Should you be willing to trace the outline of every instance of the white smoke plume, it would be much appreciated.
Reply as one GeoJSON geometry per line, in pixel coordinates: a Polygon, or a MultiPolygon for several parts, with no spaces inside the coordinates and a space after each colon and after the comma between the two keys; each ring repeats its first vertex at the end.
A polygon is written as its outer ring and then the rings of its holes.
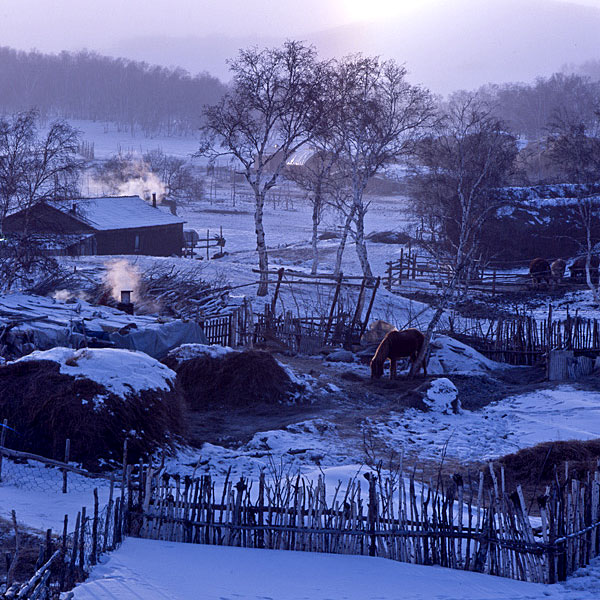
{"type": "Polygon", "coordinates": [[[166,187],[157,175],[148,170],[144,170],[148,166],[142,161],[140,161],[138,175],[121,184],[117,188],[117,194],[126,196],[137,195],[146,200],[151,200],[152,193],[156,193],[157,201],[160,203],[166,194],[166,187]]]}
{"type": "Polygon", "coordinates": [[[98,177],[90,174],[82,181],[82,189],[87,191],[88,196],[122,195],[126,196],[137,195],[149,202],[153,193],[156,194],[157,202],[161,202],[167,194],[167,187],[156,174],[151,171],[149,166],[139,155],[129,154],[123,157],[123,161],[126,165],[120,173],[114,173],[111,178],[110,172],[98,177]],[[121,180],[126,176],[126,181],[121,180]]]}
{"type": "Polygon", "coordinates": [[[112,297],[119,302],[121,301],[121,291],[128,290],[132,292],[131,297],[132,302],[139,302],[141,295],[141,273],[138,267],[124,259],[120,259],[109,262],[107,266],[107,270],[104,277],[104,284],[110,289],[112,297]]]}

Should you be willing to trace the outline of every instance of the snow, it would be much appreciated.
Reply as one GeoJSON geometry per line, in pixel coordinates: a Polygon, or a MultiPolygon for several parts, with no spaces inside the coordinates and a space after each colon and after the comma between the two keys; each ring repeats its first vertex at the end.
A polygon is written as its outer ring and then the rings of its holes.
{"type": "Polygon", "coordinates": [[[550,586],[522,582],[474,573],[429,566],[414,565],[370,557],[198,545],[128,538],[118,550],[105,557],[102,563],[93,569],[89,579],[74,589],[74,600],[124,600],[134,598],[149,600],[233,600],[401,600],[535,600],[543,598],[554,598],[566,600],[591,600],[600,594],[598,569],[589,569],[571,582],[550,586]]]}
{"type": "MultiPolygon", "coordinates": [[[[15,509],[18,522],[24,526],[44,532],[50,527],[55,532],[62,532],[65,514],[69,516],[69,531],[73,530],[77,513],[85,505],[88,514],[93,514],[94,501],[93,492],[94,488],[98,488],[100,510],[108,503],[110,484],[107,479],[92,479],[70,472],[67,479],[68,493],[62,494],[63,473],[58,469],[51,468],[32,460],[22,463],[16,463],[4,457],[2,468],[2,481],[0,485],[0,517],[10,518],[11,510],[15,509]]],[[[115,490],[115,497],[121,492],[115,490]]]]}
{"type": "Polygon", "coordinates": [[[138,196],[118,196],[113,197],[89,198],[79,199],[67,205],[63,203],[56,205],[58,209],[89,225],[94,229],[99,231],[158,226],[185,223],[183,219],[175,217],[159,208],[155,208],[138,196]]]}
{"type": "Polygon", "coordinates": [[[45,351],[36,351],[14,362],[46,360],[59,363],[61,373],[78,378],[85,378],[96,382],[104,387],[109,391],[123,398],[132,393],[138,393],[144,390],[170,390],[174,384],[176,376],[175,372],[156,360],[141,352],[117,349],[102,348],[100,349],[84,348],[76,351],[70,348],[58,347],[45,351]]]}
{"type": "Polygon", "coordinates": [[[184,344],[169,352],[168,357],[176,360],[178,364],[199,357],[207,357],[215,359],[223,357],[236,351],[232,348],[215,344],[210,345],[202,344],[184,344]]]}
{"type": "Polygon", "coordinates": [[[472,375],[481,374],[488,374],[495,370],[500,370],[510,368],[507,364],[495,362],[489,359],[469,346],[450,337],[443,335],[436,335],[433,339],[431,345],[431,352],[427,367],[428,373],[433,375],[438,374],[461,373],[467,373],[472,375]]]}
{"type": "MultiPolygon", "coordinates": [[[[448,378],[440,378],[432,381],[427,390],[424,401],[430,410],[443,413],[450,414],[454,413],[453,405],[457,400],[458,394],[458,390],[454,384],[448,378]]],[[[457,413],[460,407],[457,406],[457,413]]]]}

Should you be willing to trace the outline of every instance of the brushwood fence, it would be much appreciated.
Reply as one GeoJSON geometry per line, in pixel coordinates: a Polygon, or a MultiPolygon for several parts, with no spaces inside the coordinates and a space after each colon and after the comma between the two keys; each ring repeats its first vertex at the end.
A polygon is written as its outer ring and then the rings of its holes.
{"type": "Polygon", "coordinates": [[[235,484],[227,478],[221,489],[209,475],[198,478],[172,476],[146,467],[136,490],[131,490],[128,532],[139,537],[189,543],[375,556],[416,564],[435,565],[496,575],[531,582],[552,583],[564,579],[579,567],[587,565],[600,551],[600,473],[589,474],[581,481],[567,477],[562,484],[557,479],[538,500],[539,518],[531,519],[520,486],[511,495],[505,490],[503,469],[498,474],[490,464],[491,487],[484,491],[484,477],[481,471],[478,484],[466,486],[458,473],[446,487],[442,481],[421,484],[411,476],[386,477],[368,472],[364,484],[355,478],[330,490],[321,476],[314,482],[299,477],[281,478],[268,482],[263,474],[257,483],[242,478],[235,484]]]}
{"type": "Polygon", "coordinates": [[[463,326],[448,333],[472,345],[479,351],[491,359],[516,365],[534,365],[542,362],[552,350],[568,350],[592,357],[600,355],[600,323],[598,319],[586,318],[578,316],[568,316],[564,319],[553,319],[551,309],[547,319],[536,319],[531,316],[518,316],[513,318],[483,319],[468,319],[462,318],[455,319],[463,326]]]}
{"type": "MultiPolygon", "coordinates": [[[[91,568],[96,565],[101,554],[115,549],[123,542],[127,512],[127,505],[122,492],[119,496],[111,480],[108,503],[101,509],[97,488],[93,492],[93,509],[89,512],[84,505],[77,514],[74,524],[69,522],[69,516],[65,515],[62,533],[53,533],[52,529],[47,530],[44,540],[40,544],[40,550],[34,573],[28,581],[20,582],[5,581],[4,591],[0,596],[1,600],[33,600],[52,599],[62,597],[61,593],[74,587],[75,584],[86,579],[91,568]]],[[[6,553],[9,574],[12,561],[19,562],[19,550],[12,554],[6,553]]],[[[20,535],[16,524],[18,513],[14,513],[16,536],[20,535]]]]}

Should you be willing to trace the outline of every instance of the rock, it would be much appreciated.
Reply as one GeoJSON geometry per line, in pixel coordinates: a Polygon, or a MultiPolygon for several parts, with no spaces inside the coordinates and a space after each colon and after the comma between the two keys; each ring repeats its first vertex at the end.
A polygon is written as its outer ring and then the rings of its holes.
{"type": "Polygon", "coordinates": [[[458,391],[455,385],[448,378],[439,378],[428,383],[423,400],[431,411],[440,412],[447,414],[457,414],[463,412],[458,397],[458,391]]]}
{"type": "Polygon", "coordinates": [[[404,394],[401,399],[403,403],[410,408],[414,408],[424,411],[440,412],[446,414],[460,414],[462,410],[456,386],[447,378],[440,378],[430,382],[426,382],[415,389],[404,394]]]}
{"type": "Polygon", "coordinates": [[[330,353],[325,360],[332,362],[354,362],[355,355],[351,351],[340,349],[330,353]]]}

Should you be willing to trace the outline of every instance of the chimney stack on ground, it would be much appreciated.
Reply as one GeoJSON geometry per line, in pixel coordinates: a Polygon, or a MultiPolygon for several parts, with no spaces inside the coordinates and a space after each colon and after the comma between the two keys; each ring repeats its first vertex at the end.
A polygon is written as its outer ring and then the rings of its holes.
{"type": "Polygon", "coordinates": [[[157,193],[152,193],[152,205],[155,209],[157,207],[156,194],[157,193]]]}

